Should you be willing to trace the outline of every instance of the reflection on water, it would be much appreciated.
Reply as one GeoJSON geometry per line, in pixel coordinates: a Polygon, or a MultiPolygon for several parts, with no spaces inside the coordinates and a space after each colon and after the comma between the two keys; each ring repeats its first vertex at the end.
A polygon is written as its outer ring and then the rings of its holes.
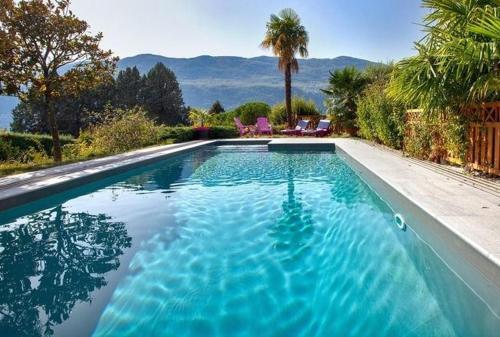
{"type": "Polygon", "coordinates": [[[0,229],[0,330],[3,336],[32,336],[51,335],[54,327],[68,318],[75,304],[80,301],[89,302],[93,291],[106,285],[106,273],[117,269],[120,264],[119,258],[125,248],[130,247],[132,239],[128,236],[124,223],[111,221],[105,214],[70,213],[60,206],[32,215],[0,229]]]}
{"type": "Polygon", "coordinates": [[[271,227],[269,235],[275,239],[274,246],[277,251],[281,251],[283,254],[282,262],[286,265],[283,267],[290,267],[300,261],[300,257],[306,254],[310,240],[314,231],[314,226],[312,220],[312,210],[305,208],[300,197],[295,190],[295,180],[294,164],[289,157],[287,160],[287,198],[283,201],[282,208],[282,215],[271,227]]]}
{"type": "Polygon", "coordinates": [[[392,211],[335,155],[328,153],[270,153],[263,147],[222,147],[193,152],[82,187],[0,215],[0,336],[176,336],[270,336],[416,336],[494,336],[500,322],[463,282],[410,230],[402,232],[392,223],[392,211]]]}

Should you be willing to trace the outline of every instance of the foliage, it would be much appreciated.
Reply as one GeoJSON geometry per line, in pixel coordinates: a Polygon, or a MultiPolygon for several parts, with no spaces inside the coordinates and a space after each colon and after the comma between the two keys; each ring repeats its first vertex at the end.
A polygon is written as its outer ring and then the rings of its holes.
{"type": "Polygon", "coordinates": [[[238,116],[241,120],[243,124],[248,125],[252,125],[256,123],[257,117],[268,117],[271,112],[271,107],[267,103],[261,102],[248,102],[236,108],[233,112],[234,116],[238,116]]]}
{"type": "Polygon", "coordinates": [[[88,24],[84,21],[77,18],[69,8],[70,0],[44,0],[16,2],[12,0],[3,0],[0,9],[0,46],[8,46],[8,50],[0,51],[0,66],[1,90],[9,94],[16,94],[22,99],[26,99],[27,94],[34,95],[43,102],[43,110],[46,115],[50,126],[54,149],[53,154],[55,162],[60,162],[62,158],[58,127],[54,107],[54,99],[61,95],[71,95],[76,94],[87,88],[91,88],[108,79],[114,70],[116,59],[112,58],[110,51],[104,51],[98,48],[103,34],[92,35],[88,33],[88,24]],[[72,65],[71,69],[64,72],[62,68],[72,65]]]}
{"type": "Polygon", "coordinates": [[[216,139],[233,138],[237,138],[239,135],[239,133],[235,127],[236,126],[211,126],[208,131],[208,135],[209,139],[216,139]]]}
{"type": "Polygon", "coordinates": [[[187,109],[185,108],[181,90],[176,78],[174,72],[164,66],[163,63],[157,63],[148,73],[144,79],[144,86],[141,91],[141,103],[144,108],[153,119],[162,124],[173,125],[180,123],[184,123],[186,119],[187,109]]]}
{"type": "Polygon", "coordinates": [[[197,109],[194,108],[189,111],[188,117],[193,126],[197,127],[201,127],[210,126],[212,123],[213,119],[213,115],[209,113],[209,110],[197,109]]]}
{"type": "MultiPolygon", "coordinates": [[[[15,159],[15,155],[20,155],[22,153],[31,149],[34,149],[43,153],[48,156],[52,155],[52,138],[48,135],[41,135],[25,133],[7,132],[0,132],[0,144],[4,150],[10,148],[14,155],[7,159],[15,159]]],[[[74,139],[71,137],[62,135],[60,139],[62,145],[74,143],[74,139]]],[[[0,155],[0,160],[8,160],[5,158],[0,155]]]]}
{"type": "MultiPolygon", "coordinates": [[[[149,87],[145,86],[146,76],[141,77],[136,67],[123,69],[118,74],[116,80],[112,78],[94,88],[87,89],[75,95],[63,95],[56,98],[54,103],[59,130],[65,133],[70,133],[77,138],[81,130],[89,127],[108,117],[104,116],[110,111],[109,106],[121,109],[129,109],[139,106],[144,107],[143,100],[148,94],[149,87]]],[[[11,125],[11,130],[26,132],[46,133],[50,131],[46,115],[43,110],[43,103],[39,98],[31,96],[26,102],[22,102],[13,110],[13,121],[11,125]]],[[[179,110],[171,114],[176,121],[168,124],[173,125],[180,123],[176,116],[184,116],[186,108],[182,105],[177,107],[179,110]]],[[[168,88],[171,77],[160,77],[158,86],[168,88]]]]}
{"type": "Polygon", "coordinates": [[[236,113],[233,109],[233,111],[229,111],[217,114],[212,115],[212,124],[215,126],[234,126],[234,117],[236,117],[236,113]]]}
{"type": "Polygon", "coordinates": [[[353,67],[344,67],[346,68],[336,70],[330,73],[329,84],[328,88],[322,90],[327,96],[325,104],[327,108],[327,113],[332,116],[337,129],[342,130],[350,129],[356,127],[356,115],[357,105],[356,103],[359,96],[368,83],[366,78],[361,71],[353,67]]]}
{"type": "Polygon", "coordinates": [[[396,64],[389,89],[391,96],[408,105],[423,108],[427,111],[438,110],[443,110],[449,107],[456,107],[467,104],[499,99],[500,87],[500,12],[498,0],[423,0],[423,7],[430,9],[423,22],[426,35],[421,41],[416,43],[417,55],[403,60],[396,64]]]}
{"type": "Polygon", "coordinates": [[[225,111],[224,107],[222,105],[219,100],[216,100],[212,105],[209,110],[209,113],[212,114],[217,114],[224,113],[225,111]]]}
{"type": "Polygon", "coordinates": [[[404,141],[404,149],[409,155],[426,160],[431,160],[437,162],[443,162],[450,159],[457,163],[465,163],[468,144],[466,126],[469,122],[466,117],[460,115],[443,112],[438,114],[430,112],[423,112],[418,119],[406,125],[409,135],[404,141]]]}
{"type": "MultiPolygon", "coordinates": [[[[294,122],[298,116],[315,116],[320,114],[319,110],[313,100],[307,100],[301,97],[292,97],[292,111],[294,122]]],[[[278,103],[273,106],[270,113],[269,117],[272,124],[286,124],[287,120],[286,108],[284,103],[278,103]]]]}
{"type": "Polygon", "coordinates": [[[285,103],[288,123],[291,128],[293,122],[292,107],[291,99],[292,97],[291,88],[291,77],[293,72],[297,73],[300,69],[296,55],[297,54],[304,58],[308,56],[308,52],[307,48],[309,41],[309,37],[307,32],[301,22],[300,18],[294,10],[287,8],[282,10],[276,15],[271,15],[270,19],[266,26],[266,31],[264,39],[260,45],[266,49],[271,49],[273,54],[279,58],[278,67],[285,75],[285,103]]]}
{"type": "Polygon", "coordinates": [[[118,109],[112,118],[100,124],[94,126],[83,132],[78,139],[78,142],[75,154],[86,156],[93,155],[114,154],[151,145],[158,143],[161,129],[155,125],[154,121],[147,117],[145,112],[139,108],[135,108],[131,110],[122,110],[118,109]]]}
{"type": "Polygon", "coordinates": [[[120,71],[117,76],[115,85],[113,89],[114,92],[113,103],[115,107],[126,109],[130,109],[136,106],[140,106],[142,102],[141,101],[141,95],[145,94],[141,92],[145,86],[146,79],[140,75],[139,70],[135,66],[132,68],[128,67],[124,70],[120,71]]]}
{"type": "Polygon", "coordinates": [[[385,92],[385,82],[379,81],[367,87],[357,102],[357,122],[359,129],[359,135],[367,139],[376,141],[388,146],[398,149],[402,147],[404,132],[404,124],[405,108],[400,104],[396,103],[393,99],[389,98],[385,92]]]}
{"type": "MultiPolygon", "coordinates": [[[[72,95],[63,95],[54,99],[54,109],[60,132],[70,134],[77,137],[81,129],[84,129],[95,123],[101,118],[100,114],[105,112],[107,106],[114,105],[115,100],[115,81],[111,78],[110,80],[94,88],[84,90],[78,94],[72,95]]],[[[15,108],[13,112],[13,121],[11,124],[11,130],[19,132],[44,133],[49,133],[50,129],[47,116],[44,112],[43,101],[39,98],[35,97],[31,97],[27,100],[19,103],[15,108]]]]}
{"type": "MultiPolygon", "coordinates": [[[[160,134],[160,140],[165,141],[170,140],[176,143],[184,142],[194,140],[196,136],[195,130],[191,127],[176,126],[178,127],[162,127],[160,134]]],[[[239,134],[234,126],[212,126],[208,128],[208,139],[216,139],[233,138],[238,137],[239,134]]]]}
{"type": "Polygon", "coordinates": [[[171,127],[165,126],[160,129],[159,140],[164,141],[170,140],[176,143],[184,142],[193,140],[195,137],[195,133],[193,127],[183,126],[171,127]]]}

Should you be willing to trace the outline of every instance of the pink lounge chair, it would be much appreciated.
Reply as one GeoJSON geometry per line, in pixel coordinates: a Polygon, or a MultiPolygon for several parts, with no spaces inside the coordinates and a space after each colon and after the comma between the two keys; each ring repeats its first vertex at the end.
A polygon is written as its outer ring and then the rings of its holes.
{"type": "Polygon", "coordinates": [[[249,133],[252,134],[253,134],[253,132],[252,127],[243,125],[239,117],[234,117],[234,121],[239,131],[240,135],[241,136],[242,136],[249,133]]]}
{"type": "Polygon", "coordinates": [[[330,120],[320,120],[316,129],[314,130],[310,130],[302,131],[302,135],[306,136],[310,136],[323,137],[327,135],[331,132],[330,124],[330,120]]]}
{"type": "Polygon", "coordinates": [[[272,135],[272,128],[268,121],[269,120],[265,117],[258,117],[257,120],[256,129],[256,133],[259,134],[267,134],[272,135]]]}
{"type": "Polygon", "coordinates": [[[289,129],[281,130],[281,133],[285,135],[293,135],[298,136],[302,135],[302,131],[304,131],[307,129],[309,122],[309,120],[300,120],[297,124],[297,126],[293,129],[289,129]]]}

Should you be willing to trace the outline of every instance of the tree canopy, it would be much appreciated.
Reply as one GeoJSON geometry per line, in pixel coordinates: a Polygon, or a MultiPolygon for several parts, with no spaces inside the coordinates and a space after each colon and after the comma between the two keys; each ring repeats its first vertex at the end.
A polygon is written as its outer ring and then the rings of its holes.
{"type": "Polygon", "coordinates": [[[23,100],[27,100],[29,96],[39,98],[47,117],[54,144],[54,160],[59,163],[62,158],[57,120],[54,105],[55,99],[62,95],[72,95],[94,87],[105,81],[114,70],[116,61],[111,52],[100,49],[102,34],[93,35],[88,32],[89,26],[86,22],[76,17],[70,9],[70,0],[37,0],[27,1],[1,0],[0,13],[0,45],[3,49],[0,53],[0,83],[2,92],[17,95],[23,100]]]}
{"type": "Polygon", "coordinates": [[[151,116],[156,120],[161,123],[172,125],[179,123],[185,122],[187,113],[182,96],[181,90],[175,74],[161,63],[157,63],[148,73],[144,79],[144,85],[141,94],[141,103],[151,116]]]}
{"type": "Polygon", "coordinates": [[[390,95],[409,106],[422,108],[429,110],[460,106],[466,104],[498,99],[500,91],[500,2],[496,0],[423,0],[423,6],[429,10],[423,24],[426,34],[424,38],[415,44],[418,55],[403,60],[396,64],[392,79],[389,88],[390,95]]]}

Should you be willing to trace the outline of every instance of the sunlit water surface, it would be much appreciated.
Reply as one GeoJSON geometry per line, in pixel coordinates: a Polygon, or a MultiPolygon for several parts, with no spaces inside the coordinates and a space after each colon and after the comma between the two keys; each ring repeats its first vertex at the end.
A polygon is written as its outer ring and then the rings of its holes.
{"type": "Polygon", "coordinates": [[[260,146],[208,148],[79,188],[0,214],[0,336],[200,336],[316,336],[493,336],[500,331],[500,321],[411,230],[401,231],[394,224],[392,210],[334,153],[273,153],[260,146]]]}

